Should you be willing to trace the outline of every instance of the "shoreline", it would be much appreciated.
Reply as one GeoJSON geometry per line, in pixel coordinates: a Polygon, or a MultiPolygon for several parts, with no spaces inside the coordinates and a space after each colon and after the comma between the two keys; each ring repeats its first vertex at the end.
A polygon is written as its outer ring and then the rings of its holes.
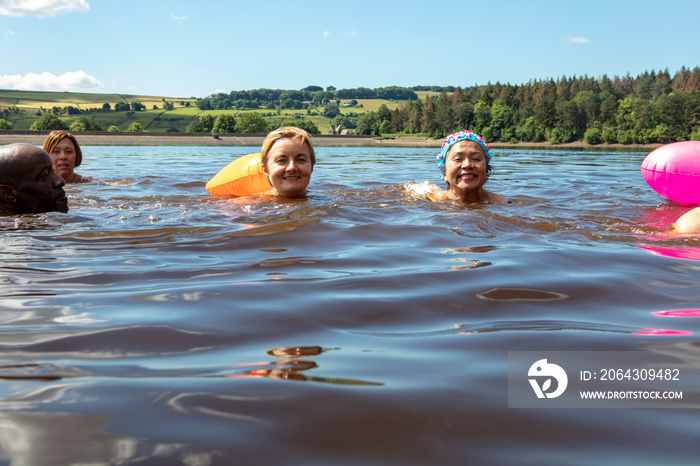
{"type": "MultiPolygon", "coordinates": [[[[209,133],[104,133],[80,132],[75,134],[81,146],[98,145],[115,145],[202,146],[243,146],[260,147],[266,135],[262,134],[225,134],[213,135],[209,133]]],[[[443,141],[427,138],[404,137],[400,138],[384,138],[373,136],[348,136],[316,135],[312,137],[315,147],[409,147],[440,148],[443,141]]],[[[653,150],[665,144],[613,144],[603,143],[596,145],[590,145],[582,140],[570,143],[560,144],[552,144],[548,142],[522,142],[516,143],[494,142],[489,144],[493,149],[506,148],[559,149],[565,148],[603,150],[612,149],[641,150],[653,150]]],[[[0,131],[0,145],[20,142],[41,146],[49,131],[0,131]]]]}

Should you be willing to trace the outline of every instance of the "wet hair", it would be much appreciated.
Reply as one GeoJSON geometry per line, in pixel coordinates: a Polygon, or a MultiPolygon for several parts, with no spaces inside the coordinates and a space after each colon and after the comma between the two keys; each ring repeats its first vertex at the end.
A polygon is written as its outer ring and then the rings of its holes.
{"type": "Polygon", "coordinates": [[[43,149],[50,155],[59,142],[65,138],[70,139],[73,143],[75,148],[76,154],[76,158],[75,167],[80,166],[82,161],[82,153],[79,145],[75,137],[72,133],[62,130],[55,130],[50,132],[45,140],[43,145],[43,149]]]}
{"type": "Polygon", "coordinates": [[[282,139],[290,139],[292,140],[301,139],[302,142],[306,143],[309,148],[310,160],[313,168],[316,162],[314,150],[310,135],[303,129],[295,127],[285,126],[272,131],[268,134],[263,142],[261,152],[261,165],[265,168],[268,161],[269,152],[274,143],[282,139]]]}

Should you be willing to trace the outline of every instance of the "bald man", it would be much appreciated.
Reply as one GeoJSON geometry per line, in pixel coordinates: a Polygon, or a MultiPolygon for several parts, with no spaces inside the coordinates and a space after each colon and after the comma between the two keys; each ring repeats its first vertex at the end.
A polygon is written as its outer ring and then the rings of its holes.
{"type": "Polygon", "coordinates": [[[0,146],[0,215],[8,215],[57,211],[64,213],[68,211],[67,199],[63,187],[66,181],[53,170],[52,158],[43,150],[30,144],[11,144],[0,146]]]}

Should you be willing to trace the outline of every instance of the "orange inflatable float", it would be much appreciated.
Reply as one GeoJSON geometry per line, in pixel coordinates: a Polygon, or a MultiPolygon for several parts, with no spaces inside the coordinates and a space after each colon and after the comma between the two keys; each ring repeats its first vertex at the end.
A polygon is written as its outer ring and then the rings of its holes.
{"type": "Polygon", "coordinates": [[[242,197],[263,194],[273,189],[262,171],[260,157],[260,153],[253,153],[241,157],[231,162],[212,178],[206,185],[206,190],[210,193],[216,195],[229,195],[242,197]]]}

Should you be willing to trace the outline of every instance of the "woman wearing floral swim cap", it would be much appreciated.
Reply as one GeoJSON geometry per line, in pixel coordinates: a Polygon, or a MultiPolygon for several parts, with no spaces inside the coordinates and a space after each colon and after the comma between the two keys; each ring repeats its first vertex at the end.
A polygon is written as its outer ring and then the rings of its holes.
{"type": "Polygon", "coordinates": [[[449,135],[444,142],[440,152],[437,157],[438,161],[436,166],[441,172],[449,190],[429,195],[431,201],[459,200],[466,203],[485,202],[508,203],[508,198],[484,190],[483,186],[488,178],[488,173],[492,168],[490,164],[491,154],[488,146],[480,136],[468,130],[449,135]]]}

